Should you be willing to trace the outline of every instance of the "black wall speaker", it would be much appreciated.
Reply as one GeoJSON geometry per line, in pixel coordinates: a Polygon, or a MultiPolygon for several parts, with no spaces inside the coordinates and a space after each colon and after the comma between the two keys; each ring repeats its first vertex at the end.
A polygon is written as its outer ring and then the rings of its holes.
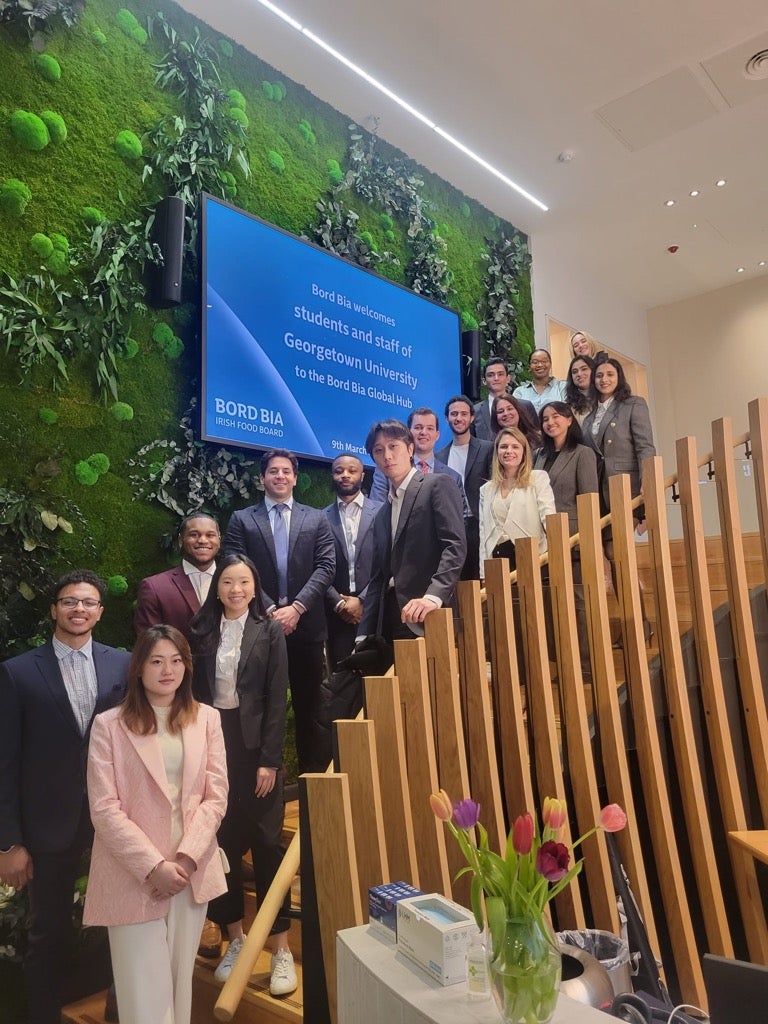
{"type": "Polygon", "coordinates": [[[149,290],[148,303],[155,308],[165,308],[180,304],[182,300],[182,281],[185,221],[185,206],[183,200],[177,196],[168,196],[159,202],[155,210],[155,219],[152,231],[152,241],[159,247],[163,257],[163,266],[150,265],[149,274],[149,290]]]}
{"type": "Polygon", "coordinates": [[[474,401],[478,401],[480,397],[481,375],[481,335],[478,330],[462,331],[461,338],[461,353],[462,387],[463,393],[474,401]]]}

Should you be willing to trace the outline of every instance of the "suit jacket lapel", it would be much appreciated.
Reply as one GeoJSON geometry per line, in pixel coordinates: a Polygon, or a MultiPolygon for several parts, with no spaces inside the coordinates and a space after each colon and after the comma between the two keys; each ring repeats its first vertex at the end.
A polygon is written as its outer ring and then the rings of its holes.
{"type": "Polygon", "coordinates": [[[200,610],[200,604],[194,586],[182,567],[178,567],[172,571],[171,578],[174,584],[179,591],[183,599],[193,614],[200,610]]]}
{"type": "MultiPolygon", "coordinates": [[[[575,458],[577,453],[575,449],[564,451],[563,450],[555,460],[553,465],[548,472],[550,481],[553,485],[569,464],[575,458]]],[[[544,468],[542,466],[537,468],[544,468]]]]}
{"type": "Polygon", "coordinates": [[[237,672],[237,682],[239,682],[259,633],[259,629],[257,623],[249,616],[246,620],[242,637],[237,672]]]}
{"type": "Polygon", "coordinates": [[[396,546],[406,525],[412,509],[422,486],[427,477],[418,471],[409,484],[403,497],[399,515],[396,533],[392,543],[393,548],[396,546]]]}
{"type": "Polygon", "coordinates": [[[139,735],[129,730],[121,720],[120,725],[150,775],[166,798],[170,801],[167,777],[157,734],[139,735]]]}
{"type": "Polygon", "coordinates": [[[604,435],[609,425],[616,416],[617,409],[614,401],[604,415],[600,424],[596,437],[594,438],[596,445],[604,456],[604,435]]]}
{"type": "Polygon", "coordinates": [[[68,724],[80,735],[80,728],[71,706],[59,665],[52,643],[49,642],[37,649],[36,655],[39,660],[39,668],[44,681],[59,710],[68,724]]]}
{"type": "Polygon", "coordinates": [[[468,446],[467,459],[465,473],[465,480],[468,478],[473,464],[478,454],[479,447],[475,438],[471,438],[468,446]]]}
{"type": "Polygon", "coordinates": [[[306,513],[303,507],[294,502],[290,517],[290,525],[288,549],[289,553],[289,558],[293,551],[299,536],[306,513]]]}
{"type": "MultiPolygon", "coordinates": [[[[274,538],[265,502],[261,501],[254,510],[253,515],[255,524],[261,535],[267,550],[272,560],[276,572],[277,564],[274,538]]],[[[291,519],[293,523],[293,515],[291,519]]]]}
{"type": "Polygon", "coordinates": [[[183,804],[188,794],[192,791],[197,773],[202,760],[206,736],[206,726],[203,713],[200,710],[194,723],[188,725],[184,728],[183,737],[182,802],[183,804]]]}
{"type": "Polygon", "coordinates": [[[330,511],[329,517],[329,522],[333,533],[336,540],[341,544],[342,550],[346,551],[346,541],[342,527],[338,505],[339,504],[335,501],[330,511]]]}

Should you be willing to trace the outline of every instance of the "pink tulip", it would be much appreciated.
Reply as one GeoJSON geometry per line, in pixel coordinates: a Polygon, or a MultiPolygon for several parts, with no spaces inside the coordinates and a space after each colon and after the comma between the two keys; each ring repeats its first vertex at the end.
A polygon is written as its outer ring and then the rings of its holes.
{"type": "Polygon", "coordinates": [[[627,825],[627,817],[625,812],[619,805],[614,803],[603,807],[600,813],[600,826],[607,832],[616,832],[621,830],[627,825]]]}
{"type": "Polygon", "coordinates": [[[567,807],[565,801],[550,797],[545,797],[542,818],[545,826],[547,826],[553,831],[557,833],[565,824],[567,820],[567,807]]]}
{"type": "Polygon", "coordinates": [[[550,882],[558,882],[564,877],[568,870],[570,857],[568,849],[564,844],[550,840],[543,843],[537,852],[536,859],[536,870],[550,882]]]}
{"type": "Polygon", "coordinates": [[[445,790],[441,789],[438,794],[431,794],[429,798],[430,807],[438,820],[443,821],[449,821],[453,813],[453,807],[452,802],[445,790]]]}
{"type": "Polygon", "coordinates": [[[530,813],[526,813],[525,815],[519,816],[514,821],[512,833],[512,841],[515,851],[520,855],[528,855],[531,850],[534,834],[534,824],[533,819],[530,813]]]}

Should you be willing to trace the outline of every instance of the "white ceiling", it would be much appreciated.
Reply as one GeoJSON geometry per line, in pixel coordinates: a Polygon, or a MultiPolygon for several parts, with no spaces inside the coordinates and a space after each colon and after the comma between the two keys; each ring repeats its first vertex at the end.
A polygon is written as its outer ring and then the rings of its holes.
{"type": "Polygon", "coordinates": [[[752,53],[768,46],[768,5],[762,0],[461,0],[275,0],[281,7],[546,203],[550,212],[540,212],[254,0],[182,0],[181,5],[360,123],[372,115],[379,118],[379,134],[529,234],[555,244],[564,256],[630,301],[646,309],[757,276],[768,276],[757,262],[768,259],[768,78],[749,80],[741,67],[752,53]],[[569,163],[557,161],[562,150],[574,153],[569,163]],[[724,189],[713,186],[719,177],[728,180],[724,189]],[[687,196],[693,187],[702,190],[698,198],[687,196]]]}

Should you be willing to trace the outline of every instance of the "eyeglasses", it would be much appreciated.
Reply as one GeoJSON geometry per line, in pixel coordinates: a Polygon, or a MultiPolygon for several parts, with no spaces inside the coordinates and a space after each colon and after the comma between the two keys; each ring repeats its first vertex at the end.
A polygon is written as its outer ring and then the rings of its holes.
{"type": "Polygon", "coordinates": [[[532,367],[541,367],[550,365],[550,360],[535,360],[537,361],[532,361],[528,364],[532,367]]]}
{"type": "Polygon", "coordinates": [[[60,604],[65,608],[70,609],[75,609],[81,604],[85,609],[90,610],[98,608],[101,604],[99,600],[91,598],[81,599],[77,599],[73,597],[58,598],[55,603],[60,604]]]}

